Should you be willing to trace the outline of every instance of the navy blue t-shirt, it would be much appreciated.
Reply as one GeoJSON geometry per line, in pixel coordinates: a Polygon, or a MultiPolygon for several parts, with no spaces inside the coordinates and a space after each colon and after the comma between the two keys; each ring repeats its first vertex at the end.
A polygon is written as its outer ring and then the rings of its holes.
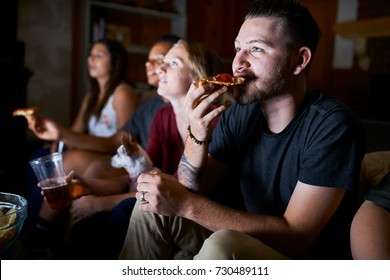
{"type": "Polygon", "coordinates": [[[161,108],[169,104],[163,101],[161,96],[157,95],[158,96],[153,97],[142,102],[136,110],[128,122],[124,125],[123,130],[131,133],[135,137],[142,148],[146,149],[149,137],[149,133],[152,122],[157,111],[161,108]]]}
{"type": "MultiPolygon", "coordinates": [[[[300,181],[307,184],[353,190],[348,192],[339,209],[347,209],[342,213],[336,212],[334,219],[342,223],[343,230],[339,228],[335,233],[342,233],[345,239],[348,229],[348,241],[350,222],[357,208],[357,204],[343,205],[353,201],[357,190],[361,162],[365,152],[365,132],[359,120],[346,106],[334,99],[326,97],[318,91],[313,91],[308,93],[299,112],[282,132],[275,134],[269,132],[259,103],[242,106],[236,103],[226,112],[222,116],[214,132],[212,141],[209,148],[210,156],[233,167],[240,178],[240,186],[247,211],[281,217],[285,211],[296,185],[300,181]]],[[[330,258],[324,251],[322,256],[316,254],[315,258],[330,258]]],[[[333,221],[328,224],[333,226],[333,221]]]]}

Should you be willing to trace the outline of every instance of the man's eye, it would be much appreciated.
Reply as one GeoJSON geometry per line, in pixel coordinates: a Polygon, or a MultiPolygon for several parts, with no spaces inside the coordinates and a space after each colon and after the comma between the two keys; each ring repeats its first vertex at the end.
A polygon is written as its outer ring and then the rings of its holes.
{"type": "Polygon", "coordinates": [[[252,47],[252,50],[250,51],[255,52],[260,52],[263,50],[261,48],[257,47],[252,47]]]}
{"type": "Polygon", "coordinates": [[[235,54],[236,53],[238,53],[241,49],[242,48],[236,47],[234,49],[235,54]]]}

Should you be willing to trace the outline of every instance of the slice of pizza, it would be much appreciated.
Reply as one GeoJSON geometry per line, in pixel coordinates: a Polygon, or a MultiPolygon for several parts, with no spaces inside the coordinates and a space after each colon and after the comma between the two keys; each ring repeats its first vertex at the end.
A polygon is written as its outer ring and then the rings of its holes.
{"type": "Polygon", "coordinates": [[[13,116],[22,116],[26,118],[28,122],[32,122],[36,121],[37,115],[38,117],[38,112],[37,107],[25,107],[27,108],[22,108],[14,110],[13,112],[13,116]]]}
{"type": "Polygon", "coordinates": [[[230,75],[230,74],[225,73],[223,74],[219,74],[214,76],[202,78],[198,83],[198,87],[202,86],[207,83],[211,83],[220,85],[229,86],[233,86],[242,84],[245,80],[245,78],[239,77],[235,77],[230,75]]]}
{"type": "Polygon", "coordinates": [[[32,123],[37,130],[38,132],[42,132],[45,130],[43,122],[38,112],[38,111],[37,107],[25,107],[27,108],[22,108],[14,110],[13,112],[13,116],[22,116],[26,118],[29,124],[31,124],[32,123]]]}

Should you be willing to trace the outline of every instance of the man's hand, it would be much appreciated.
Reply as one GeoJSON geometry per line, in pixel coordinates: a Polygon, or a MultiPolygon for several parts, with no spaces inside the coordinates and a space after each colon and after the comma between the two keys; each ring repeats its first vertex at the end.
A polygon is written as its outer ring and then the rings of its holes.
{"type": "Polygon", "coordinates": [[[138,178],[137,184],[138,182],[136,197],[139,200],[143,201],[144,203],[140,205],[140,210],[143,211],[152,212],[168,216],[181,216],[182,212],[186,209],[186,203],[191,193],[174,177],[156,170],[154,170],[149,172],[141,174],[138,178]]]}
{"type": "Polygon", "coordinates": [[[206,141],[211,138],[213,129],[212,123],[214,119],[223,113],[232,104],[228,101],[219,106],[212,106],[220,96],[227,92],[227,87],[207,83],[199,88],[195,83],[191,86],[186,96],[186,111],[190,125],[192,134],[198,141],[206,141]]]}

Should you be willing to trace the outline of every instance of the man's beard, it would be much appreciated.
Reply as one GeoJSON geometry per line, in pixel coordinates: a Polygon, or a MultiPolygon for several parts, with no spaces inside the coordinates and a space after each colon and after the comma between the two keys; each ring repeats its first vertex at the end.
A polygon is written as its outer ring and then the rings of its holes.
{"type": "Polygon", "coordinates": [[[289,86],[290,76],[291,70],[288,64],[288,60],[286,57],[280,67],[276,72],[275,75],[265,80],[250,84],[248,88],[243,93],[243,88],[236,96],[236,101],[240,104],[244,105],[263,101],[271,98],[276,97],[285,93],[289,86]],[[261,82],[261,87],[259,85],[261,82]]]}

